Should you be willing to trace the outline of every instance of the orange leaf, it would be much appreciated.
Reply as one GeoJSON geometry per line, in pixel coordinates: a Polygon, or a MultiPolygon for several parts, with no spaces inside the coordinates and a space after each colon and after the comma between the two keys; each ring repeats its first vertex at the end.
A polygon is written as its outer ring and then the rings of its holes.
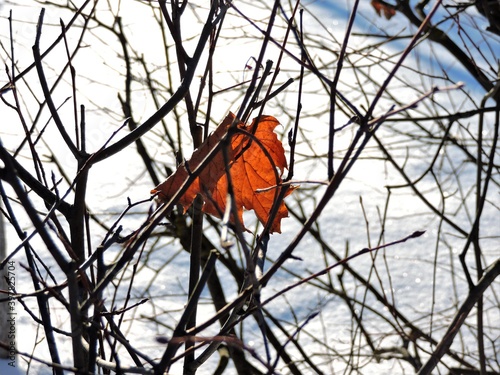
{"type": "Polygon", "coordinates": [[[371,0],[371,4],[375,10],[378,16],[381,16],[383,12],[386,19],[389,20],[396,14],[396,12],[394,8],[378,0],[371,0]]]}
{"type": "MultiPolygon", "coordinates": [[[[159,198],[163,201],[169,201],[180,188],[189,175],[189,171],[195,170],[209,153],[221,139],[233,121],[228,116],[206,140],[199,148],[194,151],[191,159],[187,162],[181,163],[175,172],[171,175],[161,184],[151,191],[152,194],[159,193],[159,198]]],[[[192,203],[197,194],[206,191],[210,191],[216,186],[217,182],[224,174],[224,162],[222,153],[219,152],[189,187],[187,191],[182,195],[178,202],[187,210],[192,203]]]]}
{"type": "MultiPolygon", "coordinates": [[[[287,165],[283,147],[273,130],[279,123],[273,116],[261,116],[258,125],[253,121],[250,127],[238,122],[238,128],[242,130],[232,137],[228,153],[230,160],[230,172],[238,219],[242,222],[243,209],[254,210],[257,217],[264,225],[268,222],[273,203],[281,188],[272,188],[281,184],[281,176],[287,165]],[[271,188],[261,193],[257,190],[271,188]],[[253,137],[248,134],[254,133],[253,137]]],[[[180,198],[179,203],[187,210],[198,193],[202,195],[205,203],[202,211],[221,218],[226,208],[228,185],[222,151],[219,151],[191,185],[185,194],[180,198]]],[[[215,146],[220,141],[236,117],[231,112],[218,127],[194,153],[187,164],[190,171],[196,169],[215,146]]],[[[152,193],[159,193],[159,198],[165,201],[170,199],[180,187],[189,175],[185,165],[181,164],[177,170],[164,182],[153,189],[152,193]]],[[[280,232],[280,225],[281,219],[289,215],[285,205],[281,202],[276,216],[270,228],[270,232],[280,232]]],[[[287,195],[295,188],[290,188],[287,195]]]]}

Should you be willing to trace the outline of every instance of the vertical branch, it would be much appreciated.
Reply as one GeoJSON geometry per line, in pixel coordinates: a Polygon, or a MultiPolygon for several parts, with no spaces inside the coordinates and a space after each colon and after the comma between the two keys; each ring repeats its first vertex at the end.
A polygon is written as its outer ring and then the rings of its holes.
{"type": "Polygon", "coordinates": [[[302,96],[304,76],[305,67],[304,65],[306,58],[306,52],[303,39],[303,12],[301,9],[300,14],[300,41],[299,41],[301,48],[301,62],[300,69],[298,90],[297,97],[297,108],[295,116],[294,126],[288,135],[288,141],[290,149],[289,165],[288,170],[288,174],[285,180],[286,182],[291,181],[294,175],[295,161],[295,152],[297,140],[297,136],[299,125],[300,117],[302,109],[302,96]]]}
{"type": "MultiPolygon", "coordinates": [[[[208,81],[208,92],[206,106],[206,110],[205,121],[203,125],[203,135],[202,139],[206,139],[209,134],[209,124],[211,116],[214,97],[214,92],[213,88],[214,82],[213,59],[216,49],[217,43],[219,39],[222,28],[223,27],[219,27],[213,30],[209,42],[209,49],[208,53],[207,64],[202,78],[200,83],[200,87],[194,110],[198,113],[203,94],[203,90],[208,81]]],[[[221,18],[221,26],[223,23],[225,18],[221,18]]]]}
{"type": "MultiPolygon", "coordinates": [[[[42,179],[41,162],[35,149],[35,145],[31,137],[31,133],[27,125],[24,117],[20,107],[20,102],[15,82],[16,82],[16,71],[15,60],[16,62],[14,43],[14,38],[12,24],[12,9],[9,13],[9,27],[10,45],[11,49],[10,53],[11,65],[11,75],[9,78],[10,83],[15,102],[15,109],[22,125],[25,133],[25,139],[28,144],[31,154],[33,163],[37,177],[40,181],[42,179]]],[[[9,76],[9,72],[7,68],[7,73],[9,76]]],[[[17,149],[20,150],[21,146],[17,149]]],[[[13,154],[16,155],[17,152],[13,154]]]]}
{"type": "Polygon", "coordinates": [[[68,42],[66,36],[66,29],[64,23],[62,19],[60,19],[61,33],[63,36],[64,44],[71,76],[72,87],[73,91],[72,96],[73,101],[74,123],[75,130],[76,148],[80,150],[80,136],[78,128],[78,111],[76,89],[76,71],[72,63],[72,59],[71,55],[69,51],[68,42]]]}
{"type": "Polygon", "coordinates": [[[36,67],[41,87],[46,101],[53,119],[66,145],[77,160],[80,160],[80,153],[66,131],[65,127],[60,118],[56,107],[52,99],[42,65],[42,59],[39,48],[44,16],[45,10],[46,9],[42,8],[37,25],[37,30],[35,42],[32,48],[36,67]]]}
{"type": "Polygon", "coordinates": [[[77,277],[77,270],[78,264],[73,261],[70,264],[70,269],[66,274],[68,278],[69,305],[69,310],[71,321],[72,343],[74,367],[84,373],[88,372],[88,353],[83,349],[82,340],[84,335],[83,326],[83,317],[79,302],[81,299],[81,285],[77,277]]]}
{"type": "MultiPolygon", "coordinates": [[[[196,297],[194,293],[199,280],[201,265],[201,256],[203,232],[203,218],[204,214],[202,211],[203,201],[202,197],[198,195],[193,202],[193,214],[192,218],[193,222],[191,230],[190,256],[189,271],[189,289],[188,294],[190,300],[196,297]]],[[[184,374],[194,374],[194,372],[189,371],[188,368],[195,358],[194,345],[194,341],[187,340],[185,346],[187,354],[186,354],[184,362],[184,374]]],[[[195,327],[197,319],[197,303],[200,301],[196,301],[196,304],[193,304],[193,310],[188,318],[184,329],[189,329],[195,327]]]]}
{"type": "Polygon", "coordinates": [[[348,23],[344,38],[338,58],[336,70],[334,78],[330,86],[330,99],[329,124],[328,147],[328,180],[332,180],[334,173],[334,149],[335,127],[335,112],[336,106],[337,88],[342,70],[344,60],[346,55],[346,51],[354,22],[357,13],[357,9],[359,4],[359,0],[356,0],[353,6],[348,23]]]}

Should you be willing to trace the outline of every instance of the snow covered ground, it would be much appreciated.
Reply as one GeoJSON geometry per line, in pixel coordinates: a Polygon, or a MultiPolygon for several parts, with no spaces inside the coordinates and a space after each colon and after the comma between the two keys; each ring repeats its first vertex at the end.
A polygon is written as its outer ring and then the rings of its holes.
{"type": "MultiPolygon", "coordinates": [[[[440,337],[458,304],[467,295],[468,287],[457,259],[464,243],[413,194],[395,189],[389,201],[386,186],[403,183],[384,160],[361,159],[351,172],[348,180],[329,203],[317,227],[327,246],[343,256],[348,246],[350,254],[379,241],[389,243],[417,231],[426,230],[424,236],[379,252],[373,256],[366,254],[352,261],[352,268],[374,283],[411,321],[415,321],[429,333],[440,337]],[[387,204],[387,219],[381,220],[387,204]]],[[[373,309],[361,312],[366,330],[380,333],[376,346],[385,347],[398,344],[398,337],[383,334],[392,331],[389,312],[359,282],[339,268],[311,283],[295,288],[265,307],[289,329],[307,322],[300,336],[306,351],[325,358],[322,370],[326,373],[342,372],[347,366],[342,360],[330,361],[337,353],[348,355],[360,334],[346,303],[338,296],[317,286],[329,282],[329,278],[343,278],[344,287],[373,309]]],[[[160,357],[165,348],[156,339],[168,332],[156,319],[159,315],[161,323],[173,324],[185,307],[189,258],[188,254],[179,251],[178,243],[165,241],[165,245],[141,258],[133,285],[130,303],[154,297],[151,301],[126,314],[122,328],[131,344],[152,358],[160,357]]],[[[112,158],[92,168],[89,183],[89,206],[103,221],[112,222],[127,205],[127,199],[136,202],[147,198],[152,187],[139,158],[134,154],[130,159],[112,158]]],[[[20,352],[31,354],[40,361],[18,356],[15,369],[0,360],[0,374],[28,373],[41,375],[52,374],[51,368],[42,362],[50,362],[43,330],[25,310],[38,311],[35,299],[26,299],[27,308],[17,303],[17,347],[20,352]]],[[[334,257],[325,258],[324,246],[308,234],[293,254],[303,260],[289,260],[262,291],[262,302],[294,282],[334,263],[334,257]]],[[[312,149],[324,154],[326,128],[318,125],[328,123],[327,116],[303,118],[301,126],[309,141],[300,144],[299,151],[304,156],[297,165],[296,180],[325,180],[325,163],[308,158],[312,149]]],[[[381,374],[412,374],[412,366],[394,358],[365,363],[363,358],[370,352],[360,345],[357,359],[360,373],[381,374]]],[[[349,13],[332,1],[319,1],[311,8],[341,41],[349,13]]],[[[21,3],[16,5],[4,4],[2,8],[2,30],[6,30],[8,10],[12,8],[14,19],[30,20],[30,23],[15,23],[16,27],[24,27],[18,38],[30,44],[38,14],[37,7],[23,7],[21,3]]],[[[492,204],[484,212],[482,235],[486,238],[484,252],[486,265],[498,256],[498,212],[492,204]]],[[[220,48],[234,58],[221,60],[221,71],[236,72],[258,49],[246,44],[240,45],[233,41],[220,48]]],[[[272,263],[292,240],[302,226],[297,220],[290,218],[282,222],[282,234],[271,236],[268,265],[272,263]]],[[[116,124],[105,123],[97,113],[89,113],[88,120],[99,126],[89,129],[89,149],[95,150],[106,141],[116,124]]],[[[309,197],[304,194],[289,198],[290,208],[311,213],[326,188],[319,188],[309,197]]],[[[115,97],[114,77],[100,76],[97,70],[87,92],[89,100],[99,101],[89,96],[98,88],[103,96],[115,97]],[[102,83],[109,84],[109,92],[102,88],[102,83]]],[[[21,251],[15,256],[18,293],[29,293],[33,287],[24,266],[26,262],[21,251]]],[[[89,51],[96,59],[74,61],[79,73],[87,77],[94,68],[92,62],[106,63],[106,51],[102,45],[89,51]]],[[[486,324],[493,338],[499,336],[500,314],[494,307],[496,297],[487,295],[486,324]]],[[[439,192],[433,180],[425,178],[419,188],[438,206],[442,194],[455,194],[457,187],[450,183],[448,192],[439,192]]],[[[258,352],[263,348],[261,333],[254,323],[245,326],[246,343],[258,352]]],[[[315,97],[314,89],[308,89],[303,102],[305,110],[312,113],[323,108],[328,99],[315,97]]],[[[51,317],[56,327],[68,331],[70,326],[65,308],[54,302],[51,317]]],[[[475,347],[474,317],[461,335],[457,350],[475,347]]],[[[135,229],[144,219],[146,204],[122,221],[125,232],[135,229]]],[[[417,177],[427,166],[418,163],[432,151],[420,149],[421,158],[414,149],[407,163],[417,177]]],[[[72,351],[70,339],[59,334],[59,348],[63,365],[71,365],[72,351]]],[[[222,282],[227,288],[227,300],[238,294],[232,278],[223,267],[217,267],[222,282]]],[[[470,226],[470,217],[455,199],[448,203],[457,205],[456,223],[465,227],[470,226]]],[[[457,172],[464,186],[472,185],[475,177],[473,168],[465,168],[457,172]]],[[[347,147],[355,132],[348,127],[341,135],[337,147],[341,150],[347,147]]],[[[116,295],[108,295],[119,307],[128,292],[126,282],[116,295]]],[[[214,110],[221,119],[233,103],[228,97],[214,110]]],[[[199,309],[199,323],[211,316],[214,308],[208,303],[199,309]]],[[[145,117],[152,109],[139,92],[135,98],[145,117]]],[[[417,99],[413,91],[402,86],[399,100],[408,101],[417,99]]],[[[198,373],[202,375],[212,373],[217,359],[215,355],[198,373]]],[[[2,129],[0,134],[5,144],[18,136],[14,131],[2,129]]],[[[317,61],[334,59],[332,52],[315,50],[317,61]]],[[[9,249],[17,248],[19,240],[10,229],[8,235],[9,249]]],[[[55,133],[48,137],[52,149],[62,148],[55,133]]],[[[57,9],[49,8],[47,23],[58,21],[57,9]]],[[[108,261],[119,255],[120,247],[112,247],[106,254],[108,261]]],[[[323,32],[310,17],[305,24],[314,32],[323,32]]],[[[40,255],[48,267],[58,268],[41,249],[40,255]]],[[[64,167],[75,168],[69,154],[67,160],[60,160],[64,167]]],[[[207,225],[206,230],[217,244],[218,235],[207,225]]],[[[390,104],[382,102],[377,115],[388,109],[390,104]]],[[[276,60],[279,49],[271,49],[269,58],[276,60]]],[[[172,368],[172,374],[182,373],[180,363],[172,368]]],[[[371,22],[360,17],[359,30],[371,22]]],[[[134,21],[149,27],[138,14],[134,21]]],[[[54,31],[43,33],[46,44],[54,31]]],[[[454,66],[449,73],[461,75],[460,69],[454,66]]],[[[441,104],[448,105],[449,98],[443,93],[441,104]]],[[[370,14],[370,5],[363,5],[364,14],[370,14]]],[[[290,347],[290,353],[300,358],[298,351],[290,347]]],[[[407,79],[417,79],[407,69],[407,79]]],[[[156,157],[162,158],[162,149],[158,147],[156,157]]],[[[374,68],[372,74],[387,74],[374,68]]],[[[397,18],[395,23],[385,26],[397,29],[397,18]]],[[[339,115],[339,124],[348,120],[339,115]]],[[[381,134],[394,137],[395,131],[381,134]]],[[[131,33],[131,39],[143,36],[131,33]]],[[[100,238],[93,238],[96,245],[101,242],[100,238]]],[[[373,148],[370,153],[380,156],[373,148]]],[[[404,330],[404,323],[396,320],[404,330]]],[[[301,190],[309,185],[303,182],[301,190]]],[[[448,56],[443,55],[444,65],[448,56]]]]}

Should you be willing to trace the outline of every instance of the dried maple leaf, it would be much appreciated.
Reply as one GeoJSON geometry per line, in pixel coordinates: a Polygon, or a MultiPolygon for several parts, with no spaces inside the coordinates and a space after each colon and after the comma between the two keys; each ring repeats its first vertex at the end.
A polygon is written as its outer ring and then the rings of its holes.
{"type": "Polygon", "coordinates": [[[396,12],[394,8],[378,0],[371,0],[371,4],[375,10],[378,16],[381,16],[383,12],[386,19],[389,20],[396,14],[396,12]]]}
{"type": "MultiPolygon", "coordinates": [[[[231,139],[230,146],[227,151],[230,159],[230,174],[238,218],[242,222],[243,209],[254,210],[258,219],[264,224],[268,222],[271,209],[280,191],[281,176],[287,165],[283,146],[273,131],[279,123],[273,116],[261,116],[257,125],[255,120],[248,126],[240,122],[236,125],[242,130],[236,133],[231,139]],[[263,192],[258,189],[268,189],[263,192]]],[[[225,210],[228,188],[228,183],[222,151],[219,151],[178,201],[186,209],[191,205],[197,194],[201,194],[205,203],[202,211],[221,218],[225,210]]],[[[189,161],[180,165],[176,171],[164,182],[153,189],[151,193],[157,193],[161,200],[167,201],[175,194],[187,178],[190,171],[195,170],[222,138],[235,119],[234,114],[230,113],[218,127],[194,153],[189,161]]],[[[288,216],[288,212],[284,203],[280,202],[276,216],[270,227],[270,232],[280,232],[280,225],[281,219],[288,216]]],[[[287,190],[287,195],[295,188],[287,190]]]]}

